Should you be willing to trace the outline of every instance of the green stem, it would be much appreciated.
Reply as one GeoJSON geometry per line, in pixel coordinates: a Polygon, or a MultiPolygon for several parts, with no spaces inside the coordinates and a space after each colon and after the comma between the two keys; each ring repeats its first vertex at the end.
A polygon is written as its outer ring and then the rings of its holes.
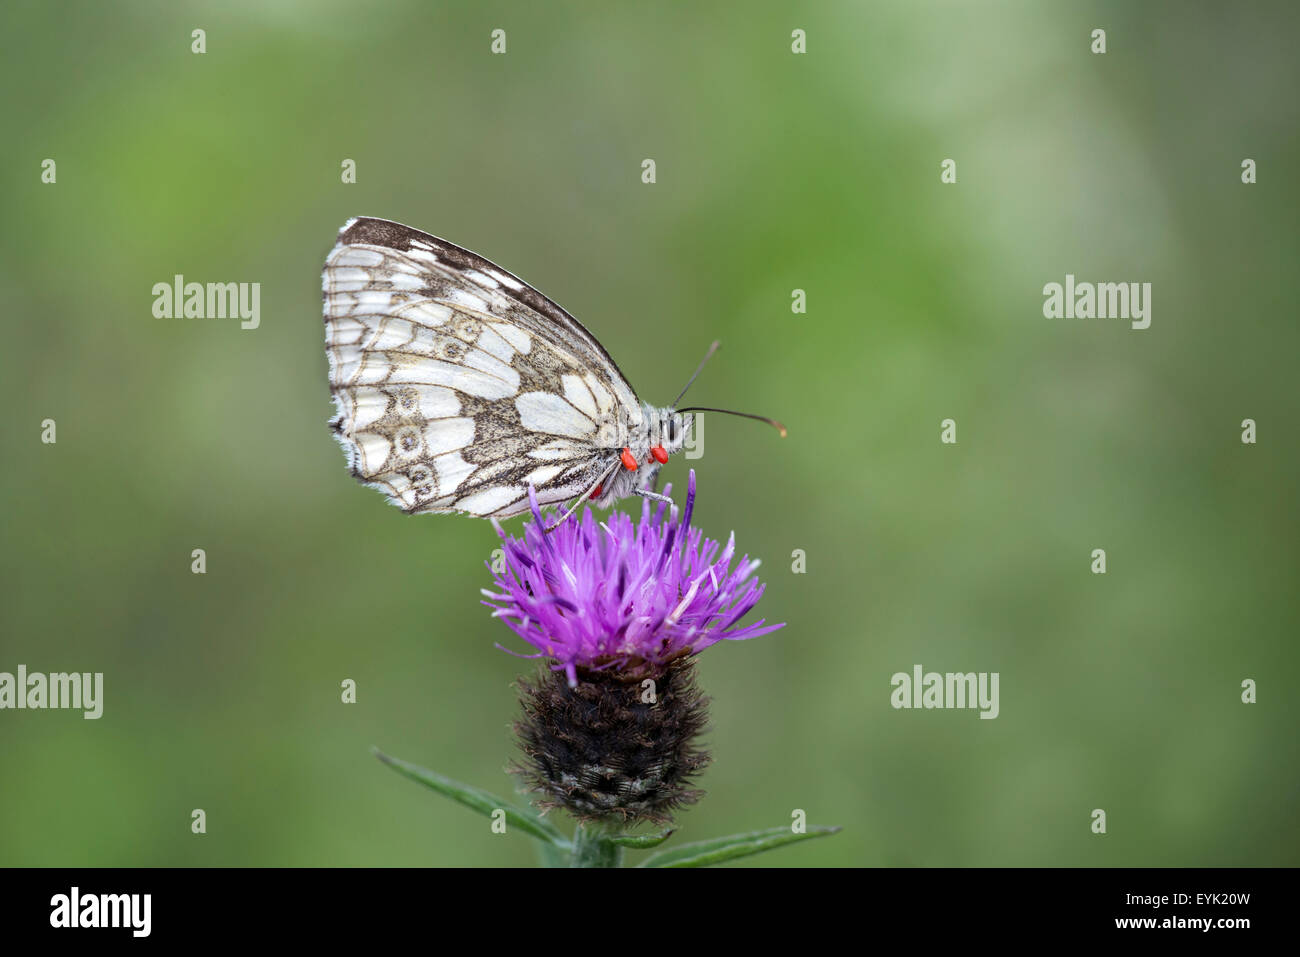
{"type": "Polygon", "coordinates": [[[610,839],[619,831],[597,824],[579,824],[575,831],[570,867],[622,867],[623,849],[610,839]]]}

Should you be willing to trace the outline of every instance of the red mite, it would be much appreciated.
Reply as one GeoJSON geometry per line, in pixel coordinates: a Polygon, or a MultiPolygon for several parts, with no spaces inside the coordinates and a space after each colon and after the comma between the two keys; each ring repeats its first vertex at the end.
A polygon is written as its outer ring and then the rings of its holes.
{"type": "Polygon", "coordinates": [[[589,495],[589,499],[593,500],[600,497],[603,491],[603,483],[596,486],[589,495]]]}
{"type": "Polygon", "coordinates": [[[660,445],[656,445],[650,449],[651,457],[660,464],[666,464],[669,457],[665,449],[660,445]]]}
{"type": "Polygon", "coordinates": [[[636,471],[638,467],[637,462],[630,449],[625,447],[620,456],[621,462],[624,468],[630,471],[636,471]]]}

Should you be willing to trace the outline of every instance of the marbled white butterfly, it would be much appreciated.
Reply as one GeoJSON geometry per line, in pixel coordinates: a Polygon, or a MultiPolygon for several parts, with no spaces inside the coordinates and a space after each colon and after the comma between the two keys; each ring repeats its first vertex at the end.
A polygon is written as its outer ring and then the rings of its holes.
{"type": "Polygon", "coordinates": [[[345,224],[323,270],[324,316],[330,387],[337,411],[330,423],[356,479],[379,489],[407,513],[457,512],[498,519],[527,511],[530,484],[542,505],[577,499],[566,517],[585,499],[603,508],[632,493],[660,498],[652,489],[661,466],[684,445],[694,412],[730,410],[660,408],[641,402],[606,350],[573,316],[523,281],[476,254],[407,226],[377,218],[354,218],[345,224]]]}

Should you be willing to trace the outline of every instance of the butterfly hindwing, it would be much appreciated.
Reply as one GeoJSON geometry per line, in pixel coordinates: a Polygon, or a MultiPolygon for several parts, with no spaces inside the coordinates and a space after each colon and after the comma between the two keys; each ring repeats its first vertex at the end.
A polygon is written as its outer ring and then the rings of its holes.
{"type": "Polygon", "coordinates": [[[527,510],[527,486],[534,486],[542,504],[560,502],[586,492],[618,456],[611,450],[621,422],[635,426],[643,414],[636,395],[600,344],[568,313],[516,277],[473,253],[414,229],[384,220],[356,219],[346,224],[327,260],[323,278],[326,342],[336,414],[331,422],[356,478],[381,490],[407,512],[456,512],[503,517],[527,510]]]}

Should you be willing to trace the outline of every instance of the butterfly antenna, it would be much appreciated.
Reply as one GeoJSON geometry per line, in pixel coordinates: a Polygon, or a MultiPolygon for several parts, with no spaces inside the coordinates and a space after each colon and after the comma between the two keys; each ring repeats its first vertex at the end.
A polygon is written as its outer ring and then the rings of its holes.
{"type": "Polygon", "coordinates": [[[787,431],[785,426],[777,420],[763,416],[718,408],[693,407],[689,408],[676,410],[681,413],[698,412],[714,412],[748,418],[763,422],[778,430],[782,438],[787,437],[787,431]]]}
{"type": "Polygon", "coordinates": [[[675,408],[698,377],[702,371],[705,365],[720,346],[720,340],[715,340],[708,349],[705,355],[681,392],[671,405],[675,408]]]}

